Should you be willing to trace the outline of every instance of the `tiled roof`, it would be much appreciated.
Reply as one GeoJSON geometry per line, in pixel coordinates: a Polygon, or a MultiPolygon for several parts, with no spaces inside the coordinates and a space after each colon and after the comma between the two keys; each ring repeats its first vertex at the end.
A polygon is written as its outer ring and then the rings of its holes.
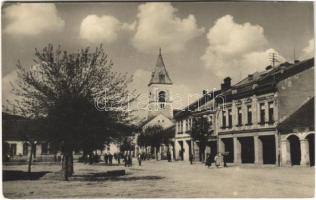
{"type": "Polygon", "coordinates": [[[152,73],[151,79],[149,83],[149,85],[154,84],[172,84],[172,82],[169,76],[167,71],[161,54],[161,50],[159,50],[159,54],[157,60],[156,65],[152,73]]]}
{"type": "Polygon", "coordinates": [[[43,140],[47,137],[46,136],[41,130],[42,129],[44,125],[44,121],[43,120],[39,120],[27,119],[23,117],[6,113],[2,113],[2,136],[3,140],[13,140],[24,141],[31,138],[39,140],[43,140]]]}
{"type": "Polygon", "coordinates": [[[174,117],[175,119],[184,117],[191,114],[191,112],[205,104],[210,101],[219,94],[221,93],[221,90],[216,90],[218,91],[213,91],[208,93],[207,95],[203,95],[201,98],[196,101],[192,103],[188,106],[181,110],[176,113],[175,113],[174,117]]]}
{"type": "Polygon", "coordinates": [[[271,69],[260,72],[255,73],[250,75],[238,83],[234,85],[229,89],[220,94],[225,97],[227,102],[233,99],[237,99],[241,98],[255,94],[257,95],[266,93],[276,91],[276,84],[281,81],[289,77],[299,73],[314,66],[314,57],[294,64],[291,64],[287,62],[283,63],[278,66],[271,69]]]}
{"type": "Polygon", "coordinates": [[[314,129],[314,97],[310,99],[294,112],[281,122],[280,123],[278,126],[278,128],[281,132],[282,133],[286,133],[296,128],[306,128],[306,127],[314,129]]]}

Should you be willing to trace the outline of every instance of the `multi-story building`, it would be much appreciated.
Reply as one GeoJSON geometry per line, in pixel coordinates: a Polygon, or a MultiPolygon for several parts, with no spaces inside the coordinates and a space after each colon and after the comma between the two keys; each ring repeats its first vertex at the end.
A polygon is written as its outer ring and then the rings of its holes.
{"type": "MultiPolygon", "coordinates": [[[[287,62],[275,67],[269,66],[263,71],[248,75],[247,77],[236,84],[232,85],[229,77],[225,78],[220,90],[212,98],[208,98],[202,102],[203,97],[175,115],[176,125],[176,134],[175,139],[179,157],[187,161],[190,152],[194,153],[192,139],[190,136],[190,120],[199,113],[206,117],[213,117],[213,122],[210,126],[210,130],[214,130],[209,140],[213,140],[217,147],[217,152],[223,153],[226,152],[226,161],[236,164],[247,163],[266,164],[285,165],[297,165],[295,164],[308,165],[314,165],[314,109],[313,103],[314,93],[314,59],[309,59],[301,62],[297,61],[293,64],[287,62]],[[197,108],[198,106],[200,110],[193,110],[197,108]]],[[[210,142],[207,152],[213,147],[210,142]]]]}
{"type": "MultiPolygon", "coordinates": [[[[201,157],[200,153],[201,154],[210,153],[212,157],[215,157],[217,150],[217,141],[215,129],[215,113],[216,115],[215,105],[216,95],[220,94],[220,90],[209,92],[203,91],[203,96],[199,99],[175,114],[174,119],[176,121],[175,130],[175,158],[178,160],[189,160],[190,153],[196,161],[201,157]],[[198,123],[196,119],[200,119],[201,118],[207,122],[208,126],[207,130],[205,131],[208,136],[206,148],[204,152],[201,152],[199,145],[199,140],[194,140],[191,136],[192,130],[194,123],[198,123]]],[[[202,156],[202,161],[205,157],[202,156]]]]}
{"type": "MultiPolygon", "coordinates": [[[[230,152],[226,161],[235,163],[278,164],[298,164],[307,165],[307,152],[303,138],[307,141],[308,135],[313,134],[312,139],[314,136],[312,122],[303,133],[293,133],[286,136],[278,129],[278,125],[283,122],[285,118],[299,109],[305,102],[314,97],[314,79],[313,75],[314,65],[314,59],[310,59],[302,62],[297,62],[294,64],[284,63],[276,67],[267,67],[265,71],[252,74],[235,85],[228,88],[220,95],[226,100],[222,102],[218,102],[218,113],[216,121],[218,126],[217,133],[219,139],[218,152],[230,152]],[[299,138],[301,139],[300,145],[297,145],[299,138]],[[302,154],[301,158],[298,158],[297,154],[302,154]],[[299,135],[302,134],[302,137],[289,135],[299,135]],[[289,146],[296,149],[291,150],[289,146]],[[286,156],[290,152],[291,156],[286,156]],[[290,161],[289,157],[294,158],[290,161]],[[295,142],[296,145],[290,145],[295,142]],[[301,146],[300,150],[297,146],[301,146]]],[[[312,140],[310,140],[310,146],[314,145],[312,140]]],[[[306,116],[310,115],[306,112],[306,116]]]]}

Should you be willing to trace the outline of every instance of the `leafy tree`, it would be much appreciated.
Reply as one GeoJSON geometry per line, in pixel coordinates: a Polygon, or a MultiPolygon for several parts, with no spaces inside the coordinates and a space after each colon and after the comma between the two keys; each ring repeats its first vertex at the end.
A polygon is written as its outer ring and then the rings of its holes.
{"type": "Polygon", "coordinates": [[[69,53],[66,51],[62,51],[60,47],[55,50],[52,45],[48,45],[41,51],[35,49],[35,64],[31,68],[23,67],[19,61],[17,65],[18,81],[13,92],[20,97],[12,103],[17,111],[23,115],[32,119],[45,118],[48,137],[48,141],[54,141],[60,145],[63,156],[63,167],[65,181],[72,175],[72,153],[74,149],[79,148],[83,149],[88,152],[97,149],[102,148],[105,142],[120,137],[121,132],[120,125],[131,123],[129,106],[137,97],[134,91],[128,90],[128,85],[133,79],[126,74],[122,74],[112,71],[113,63],[111,62],[101,46],[97,48],[92,53],[88,47],[76,53],[69,53]]]}
{"type": "Polygon", "coordinates": [[[134,145],[131,137],[125,137],[120,144],[120,151],[122,152],[129,151],[133,151],[134,149],[134,145]]]}
{"type": "Polygon", "coordinates": [[[204,154],[209,137],[209,135],[208,130],[210,125],[206,117],[195,117],[194,119],[193,117],[192,129],[190,134],[193,141],[194,141],[198,144],[199,148],[199,160],[202,162],[204,159],[204,154]]]}
{"type": "Polygon", "coordinates": [[[154,149],[156,159],[158,159],[158,153],[161,145],[164,144],[169,145],[170,141],[170,140],[174,135],[174,133],[172,133],[166,129],[159,125],[148,126],[142,133],[140,133],[137,139],[137,142],[139,146],[146,147],[150,146],[153,151],[154,149]]]}

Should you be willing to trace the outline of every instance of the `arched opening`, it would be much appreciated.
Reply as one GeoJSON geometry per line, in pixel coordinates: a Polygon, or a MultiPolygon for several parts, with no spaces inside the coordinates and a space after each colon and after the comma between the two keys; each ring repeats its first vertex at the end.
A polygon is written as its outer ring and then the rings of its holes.
{"type": "Polygon", "coordinates": [[[288,139],[290,146],[290,151],[291,165],[300,165],[301,155],[300,142],[298,137],[294,135],[292,135],[288,137],[288,139]]]}
{"type": "Polygon", "coordinates": [[[315,136],[314,134],[310,134],[305,138],[308,140],[309,148],[309,152],[310,166],[314,166],[315,158],[314,159],[315,154],[315,150],[314,147],[315,149],[314,142],[315,136]]]}
{"type": "Polygon", "coordinates": [[[158,100],[160,104],[160,108],[164,108],[166,100],[166,92],[164,91],[160,91],[158,95],[158,100]]]}

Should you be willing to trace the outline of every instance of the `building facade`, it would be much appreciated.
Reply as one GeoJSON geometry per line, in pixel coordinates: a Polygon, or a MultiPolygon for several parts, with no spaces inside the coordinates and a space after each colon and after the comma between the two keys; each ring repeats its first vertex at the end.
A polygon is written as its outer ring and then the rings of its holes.
{"type": "Polygon", "coordinates": [[[284,63],[275,67],[268,66],[264,71],[251,74],[233,86],[229,77],[225,79],[221,86],[221,90],[217,91],[213,98],[208,98],[202,102],[203,97],[180,112],[175,116],[176,124],[176,150],[179,150],[179,156],[180,160],[188,160],[189,153],[195,154],[196,149],[192,148],[192,138],[189,133],[190,131],[190,120],[197,116],[198,111],[191,108],[195,107],[199,107],[199,112],[206,117],[212,118],[212,122],[210,126],[210,130],[214,130],[209,139],[210,143],[205,153],[211,153],[215,146],[218,148],[212,152],[217,152],[225,154],[227,162],[237,164],[247,163],[262,164],[268,164],[284,166],[291,165],[314,165],[314,107],[310,102],[314,97],[314,59],[309,59],[301,62],[289,63],[284,63]],[[297,111],[302,116],[299,118],[306,119],[300,123],[292,118],[298,117],[297,111]],[[292,121],[290,129],[288,123],[292,121]],[[310,109],[304,108],[308,105],[310,109]]]}

